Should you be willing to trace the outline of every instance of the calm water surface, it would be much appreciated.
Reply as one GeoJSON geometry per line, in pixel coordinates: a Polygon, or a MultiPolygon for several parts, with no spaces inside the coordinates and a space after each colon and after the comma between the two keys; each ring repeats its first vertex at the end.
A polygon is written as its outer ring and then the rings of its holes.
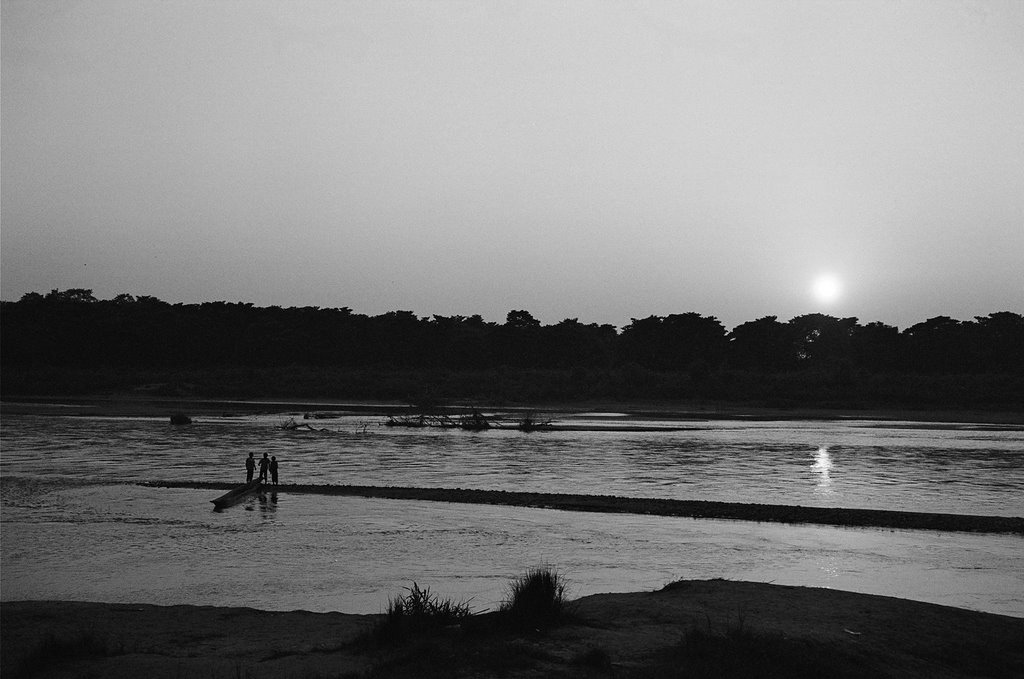
{"type": "MultiPolygon", "coordinates": [[[[508,579],[538,564],[556,567],[572,582],[574,594],[659,588],[673,579],[719,577],[830,587],[897,596],[1024,616],[1024,537],[797,526],[306,495],[270,494],[219,514],[211,511],[209,490],[143,488],[135,483],[158,479],[234,481],[244,474],[243,457],[250,451],[279,457],[283,482],[484,488],[1024,516],[1024,429],[864,422],[687,422],[684,431],[472,432],[381,427],[379,418],[353,417],[308,422],[322,431],[281,431],[286,415],[200,419],[190,427],[172,427],[161,419],[56,418],[12,415],[0,422],[2,501],[0,599],[42,598],[254,606],[262,608],[379,612],[389,597],[415,581],[445,596],[472,598],[476,610],[491,608],[502,598],[508,579]]],[[[623,424],[623,420],[596,416],[559,419],[568,424],[623,424]]],[[[653,426],[680,427],[679,422],[646,422],[653,426]]]]}

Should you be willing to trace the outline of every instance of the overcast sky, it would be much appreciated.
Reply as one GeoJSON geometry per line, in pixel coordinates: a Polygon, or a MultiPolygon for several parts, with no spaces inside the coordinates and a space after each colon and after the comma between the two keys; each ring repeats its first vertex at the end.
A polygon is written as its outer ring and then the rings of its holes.
{"type": "Polygon", "coordinates": [[[177,302],[244,301],[260,305],[348,307],[372,315],[400,309],[423,315],[477,314],[501,322],[510,309],[527,309],[546,325],[568,318],[623,326],[633,318],[692,311],[716,316],[728,327],[769,314],[787,319],[814,311],[906,326],[940,314],[962,319],[1004,310],[1024,312],[1024,2],[897,1],[447,2],[345,2],[161,0],[2,1],[2,203],[0,284],[3,300],[16,300],[29,291],[85,287],[102,299],[124,292],[177,302]],[[813,294],[814,280],[828,273],[839,284],[830,300],[813,294]]]}

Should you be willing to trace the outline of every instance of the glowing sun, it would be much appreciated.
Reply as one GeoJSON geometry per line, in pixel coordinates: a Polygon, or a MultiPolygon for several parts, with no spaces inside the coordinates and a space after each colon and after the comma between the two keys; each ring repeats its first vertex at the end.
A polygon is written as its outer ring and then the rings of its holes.
{"type": "Polygon", "coordinates": [[[822,274],[815,279],[812,286],[812,292],[814,297],[819,303],[826,304],[830,304],[838,300],[842,292],[842,288],[841,281],[835,276],[831,274],[822,274]]]}

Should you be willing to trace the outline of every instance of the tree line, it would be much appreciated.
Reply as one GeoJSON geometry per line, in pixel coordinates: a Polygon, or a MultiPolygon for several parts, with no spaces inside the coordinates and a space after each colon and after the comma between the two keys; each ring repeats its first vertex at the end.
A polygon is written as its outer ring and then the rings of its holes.
{"type": "Polygon", "coordinates": [[[664,375],[682,376],[692,386],[728,375],[735,382],[737,375],[825,375],[838,385],[889,375],[924,376],[992,375],[1011,380],[1013,394],[1024,388],[1024,316],[1005,310],[965,321],[936,316],[901,330],[888,324],[809,313],[783,321],[771,315],[727,329],[717,318],[692,312],[634,319],[621,329],[571,318],[545,326],[525,310],[509,310],[504,323],[486,322],[480,315],[419,317],[410,311],[394,311],[375,316],[356,313],[349,308],[255,306],[250,303],[209,302],[198,304],[169,303],[153,297],[124,294],[100,301],[87,288],[25,294],[18,302],[0,302],[0,358],[8,377],[45,366],[66,369],[182,370],[304,368],[477,371],[575,371],[577,375],[617,371],[633,374],[633,381],[665,382],[664,375]]]}

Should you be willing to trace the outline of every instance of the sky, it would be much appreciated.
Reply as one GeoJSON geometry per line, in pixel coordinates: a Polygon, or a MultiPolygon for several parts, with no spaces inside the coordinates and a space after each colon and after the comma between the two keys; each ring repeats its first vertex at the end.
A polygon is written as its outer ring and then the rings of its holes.
{"type": "Polygon", "coordinates": [[[905,327],[941,314],[964,320],[998,311],[1024,312],[1024,2],[930,0],[585,2],[396,1],[3,0],[0,21],[0,295],[5,301],[52,289],[89,288],[102,300],[124,292],[184,303],[225,300],[267,305],[339,307],[370,315],[405,309],[421,316],[478,314],[501,323],[511,309],[526,309],[545,325],[568,318],[623,327],[632,319],[694,311],[719,318],[727,328],[771,314],[781,319],[816,312],[905,327]]]}

